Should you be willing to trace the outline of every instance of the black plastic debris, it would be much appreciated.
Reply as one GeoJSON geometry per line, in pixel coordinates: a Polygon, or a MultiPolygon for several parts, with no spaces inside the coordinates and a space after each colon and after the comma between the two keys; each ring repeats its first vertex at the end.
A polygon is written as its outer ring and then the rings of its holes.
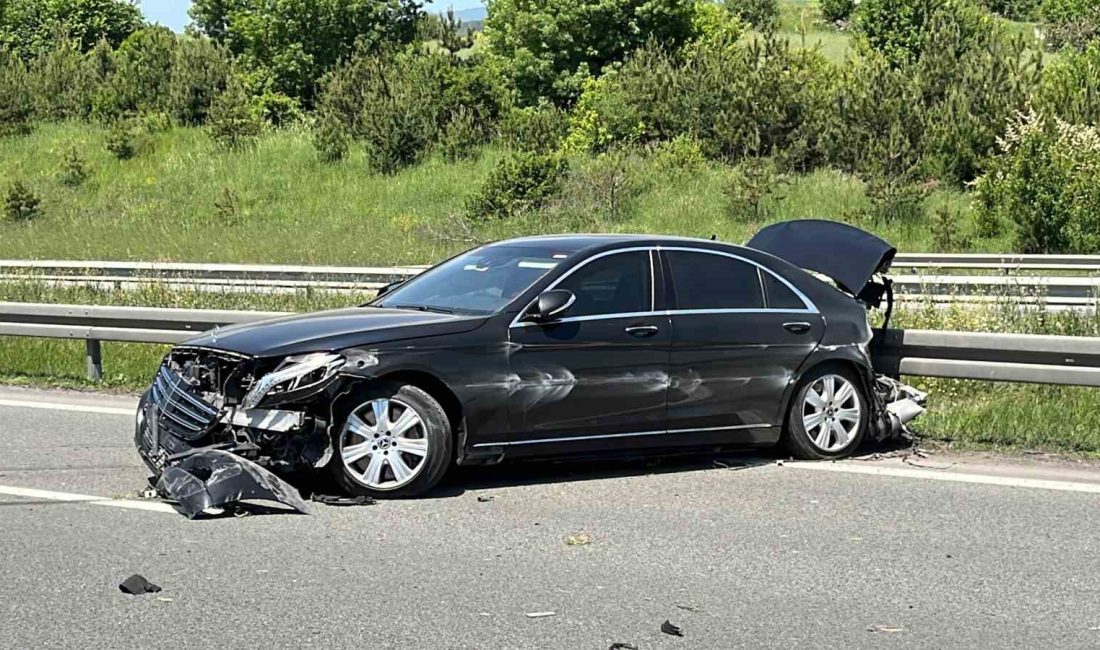
{"type": "Polygon", "coordinates": [[[477,501],[482,503],[492,501],[494,497],[492,496],[477,496],[477,501]]]}
{"type": "Polygon", "coordinates": [[[681,627],[672,623],[670,620],[666,620],[661,626],[661,632],[673,636],[683,637],[684,635],[683,631],[681,627]]]}
{"type": "Polygon", "coordinates": [[[165,469],[157,484],[157,491],[165,496],[178,502],[180,510],[189,518],[193,518],[209,508],[246,500],[260,500],[281,502],[304,514],[309,514],[309,507],[295,488],[258,464],[226,451],[209,449],[195,452],[165,469]]]}
{"type": "Polygon", "coordinates": [[[313,494],[311,500],[325,505],[334,506],[352,506],[373,505],[377,505],[377,500],[372,497],[364,495],[354,496],[331,495],[321,494],[313,494]]]}
{"type": "Polygon", "coordinates": [[[144,577],[138,574],[134,574],[119,584],[119,589],[124,593],[132,595],[137,595],[161,592],[161,587],[149,581],[144,577]]]}
{"type": "Polygon", "coordinates": [[[620,642],[615,642],[610,645],[608,650],[638,650],[638,646],[632,643],[620,642]]]}

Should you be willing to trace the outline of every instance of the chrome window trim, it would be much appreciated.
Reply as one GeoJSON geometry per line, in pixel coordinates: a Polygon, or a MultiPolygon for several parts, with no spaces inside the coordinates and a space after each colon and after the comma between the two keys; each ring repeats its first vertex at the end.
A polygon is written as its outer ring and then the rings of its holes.
{"type": "MultiPolygon", "coordinates": [[[[592,261],[612,254],[629,252],[650,251],[651,288],[651,311],[605,314],[562,318],[548,323],[524,322],[519,320],[537,299],[537,296],[520,311],[510,324],[509,328],[587,321],[660,316],[719,314],[769,313],[774,314],[819,314],[817,307],[806,295],[791,283],[765,266],[748,258],[723,251],[677,246],[669,247],[653,246],[616,249],[602,252],[583,261],[556,280],[543,291],[552,290],[573,273],[592,261]],[[760,271],[767,272],[790,290],[803,302],[806,309],[745,308],[680,309],[672,310],[652,310],[655,305],[655,262],[654,255],[662,251],[697,252],[724,256],[750,264],[758,268],[758,277],[763,285],[763,279],[759,275],[760,271]]],[[[766,291],[762,291],[762,299],[766,302],[766,291]]]]}
{"type": "Polygon", "coordinates": [[[766,424],[743,424],[730,426],[646,431],[638,432],[604,434],[585,436],[571,436],[526,440],[485,443],[474,444],[473,448],[484,447],[518,446],[559,442],[581,441],[627,437],[631,437],[714,431],[752,429],[763,429],[774,428],[778,425],[766,424]]]}
{"type": "MultiPolygon", "coordinates": [[[[589,316],[569,317],[545,323],[527,322],[521,322],[520,320],[538,299],[538,295],[522,309],[517,314],[508,328],[569,322],[578,322],[582,320],[591,320],[626,317],[632,315],[651,314],[655,304],[655,286],[652,280],[654,276],[653,263],[653,254],[648,254],[651,278],[651,303],[649,312],[643,312],[593,315],[589,316]]],[[[653,251],[655,247],[651,246],[643,246],[608,250],[587,258],[570,269],[544,289],[541,293],[553,290],[562,282],[574,273],[590,263],[601,258],[616,254],[641,251],[648,252],[653,251]]]]}
{"type": "MultiPolygon", "coordinates": [[[[775,312],[820,313],[814,303],[800,290],[784,278],[762,264],[742,256],[723,251],[680,246],[660,247],[662,251],[671,251],[701,253],[723,256],[751,264],[760,270],[768,273],[788,288],[803,302],[805,309],[801,310],[775,310],[764,307],[762,311],[775,312]]],[[[766,301],[766,292],[763,292],[764,287],[762,286],[762,300],[766,301]]],[[[752,308],[751,311],[761,311],[752,308]]]]}

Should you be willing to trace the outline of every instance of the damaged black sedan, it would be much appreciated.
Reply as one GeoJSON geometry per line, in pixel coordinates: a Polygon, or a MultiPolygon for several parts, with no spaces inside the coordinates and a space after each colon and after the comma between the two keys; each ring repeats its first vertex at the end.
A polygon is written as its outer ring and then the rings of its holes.
{"type": "Polygon", "coordinates": [[[136,442],[145,462],[158,477],[202,453],[228,452],[250,468],[263,466],[277,473],[324,470],[348,493],[376,496],[415,496],[432,489],[451,465],[487,464],[515,458],[603,455],[696,447],[786,445],[792,455],[805,459],[831,459],[851,454],[864,439],[892,436],[921,411],[923,395],[873,371],[868,347],[872,339],[866,308],[881,301],[894,248],[865,232],[828,221],[796,221],[765,228],[745,247],[688,238],[617,235],[573,235],[517,239],[483,246],[461,254],[386,292],[368,305],[214,330],[175,348],[166,357],[139,408],[136,442]]]}

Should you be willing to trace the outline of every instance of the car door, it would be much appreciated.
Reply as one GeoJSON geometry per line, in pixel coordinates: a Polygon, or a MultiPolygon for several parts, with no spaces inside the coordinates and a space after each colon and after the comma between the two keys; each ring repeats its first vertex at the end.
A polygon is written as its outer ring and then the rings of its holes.
{"type": "Polygon", "coordinates": [[[753,261],[732,253],[706,249],[670,248],[661,250],[671,286],[672,347],[670,360],[669,429],[675,432],[711,431],[728,432],[731,441],[759,438],[760,430],[782,425],[781,402],[797,370],[823,336],[824,324],[816,309],[793,285],[753,261]]]}
{"type": "Polygon", "coordinates": [[[632,446],[634,440],[664,432],[668,378],[670,330],[668,315],[654,310],[661,295],[660,276],[655,269],[656,252],[637,248],[603,252],[583,262],[547,288],[571,290],[576,299],[560,319],[546,323],[523,322],[520,316],[510,328],[510,365],[513,385],[509,402],[510,416],[517,434],[512,444],[529,447],[533,453],[550,452],[556,447],[585,442],[584,448],[632,446]]]}

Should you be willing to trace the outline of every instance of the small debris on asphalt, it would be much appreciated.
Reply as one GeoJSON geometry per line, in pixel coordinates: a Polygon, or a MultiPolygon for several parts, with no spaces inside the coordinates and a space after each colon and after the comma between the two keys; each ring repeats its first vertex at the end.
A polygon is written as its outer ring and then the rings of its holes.
{"type": "Polygon", "coordinates": [[[172,598],[164,597],[157,597],[156,600],[160,602],[172,602],[173,600],[172,598]]]}
{"type": "Polygon", "coordinates": [[[784,465],[784,461],[780,459],[775,461],[777,466],[782,466],[784,465]]]}
{"type": "Polygon", "coordinates": [[[162,591],[161,587],[149,581],[144,577],[138,574],[134,574],[119,584],[119,589],[124,593],[132,595],[138,595],[150,593],[156,593],[162,591]]]}
{"type": "Polygon", "coordinates": [[[578,533],[572,533],[565,538],[565,542],[567,545],[574,546],[586,545],[590,543],[591,539],[587,533],[580,532],[578,533]]]}
{"type": "Polygon", "coordinates": [[[492,496],[478,496],[476,501],[483,503],[488,502],[493,500],[495,498],[492,496]]]}
{"type": "Polygon", "coordinates": [[[333,495],[319,494],[314,493],[311,497],[312,501],[331,506],[350,506],[373,505],[377,504],[377,500],[372,497],[364,495],[354,496],[333,495]]]}
{"type": "Polygon", "coordinates": [[[673,624],[670,620],[666,620],[660,627],[662,633],[674,636],[683,637],[684,635],[683,630],[680,626],[673,624]]]}
{"type": "Polygon", "coordinates": [[[150,487],[145,489],[141,493],[141,498],[146,499],[158,499],[159,496],[155,489],[150,487]]]}
{"type": "Polygon", "coordinates": [[[556,615],[556,612],[550,611],[545,611],[543,612],[531,612],[524,614],[529,618],[538,618],[551,617],[556,615]]]}
{"type": "Polygon", "coordinates": [[[608,650],[638,650],[638,646],[632,643],[620,642],[615,642],[610,645],[608,650]]]}
{"type": "Polygon", "coordinates": [[[700,612],[701,608],[692,605],[676,604],[675,606],[680,609],[691,612],[696,613],[700,612]]]}
{"type": "Polygon", "coordinates": [[[881,625],[874,625],[867,628],[867,631],[871,632],[890,633],[896,633],[904,631],[904,628],[900,627],[896,627],[881,625]]]}

